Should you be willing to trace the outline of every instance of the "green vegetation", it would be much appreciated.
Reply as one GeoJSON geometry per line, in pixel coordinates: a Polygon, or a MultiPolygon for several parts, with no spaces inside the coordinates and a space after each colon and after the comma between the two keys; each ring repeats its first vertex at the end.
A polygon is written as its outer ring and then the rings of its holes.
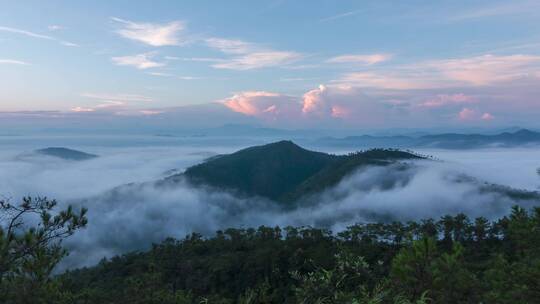
{"type": "Polygon", "coordinates": [[[15,205],[0,200],[0,303],[56,303],[65,297],[59,281],[51,278],[51,274],[54,268],[67,253],[61,246],[62,240],[71,235],[77,230],[85,226],[87,222],[85,215],[87,210],[83,209],[76,213],[70,206],[64,211],[55,213],[56,201],[43,198],[32,199],[24,198],[21,204],[15,205]],[[36,226],[29,226],[29,223],[36,223],[36,226]]]}
{"type": "Polygon", "coordinates": [[[12,304],[27,303],[85,303],[172,303],[375,303],[540,303],[540,206],[529,211],[515,206],[510,215],[492,222],[484,218],[470,219],[463,214],[413,222],[371,223],[353,225],[339,233],[308,227],[265,227],[219,231],[210,238],[194,233],[181,240],[168,239],[144,252],[133,252],[103,260],[97,265],[53,275],[54,269],[68,253],[62,246],[63,240],[87,225],[86,210],[75,211],[72,207],[57,212],[56,200],[26,198],[17,206],[0,200],[0,303],[12,304]]]}
{"type": "Polygon", "coordinates": [[[268,198],[283,203],[293,202],[306,195],[315,193],[335,185],[344,177],[360,167],[369,165],[382,166],[394,163],[399,160],[419,159],[423,157],[407,152],[388,149],[377,149],[340,156],[306,150],[289,141],[281,141],[271,144],[248,148],[229,155],[215,157],[201,164],[188,168],[184,174],[174,176],[168,179],[173,181],[184,176],[191,182],[197,185],[209,185],[220,189],[235,190],[240,194],[252,196],[256,195],[268,198]]]}
{"type": "Polygon", "coordinates": [[[60,241],[86,225],[85,210],[75,213],[71,208],[54,214],[55,201],[26,199],[19,206],[1,203],[0,256],[0,303],[289,303],[539,303],[540,294],[540,207],[529,212],[519,207],[514,207],[510,215],[494,222],[479,217],[472,221],[464,215],[446,216],[437,221],[429,219],[418,222],[357,224],[338,233],[306,227],[242,229],[226,229],[207,239],[195,233],[182,240],[167,239],[146,252],[134,252],[101,261],[98,265],[51,276],[52,269],[66,253],[60,246],[60,241]],[[28,228],[23,221],[24,215],[36,215],[40,220],[36,226],[28,228]]]}

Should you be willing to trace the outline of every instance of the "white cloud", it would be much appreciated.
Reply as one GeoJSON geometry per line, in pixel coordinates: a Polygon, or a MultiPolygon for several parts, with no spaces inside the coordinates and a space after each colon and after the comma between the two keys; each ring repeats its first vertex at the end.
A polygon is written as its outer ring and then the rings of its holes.
{"type": "Polygon", "coordinates": [[[0,64],[5,64],[22,65],[29,65],[29,63],[22,61],[18,60],[6,59],[0,59],[0,64]]]}
{"type": "Polygon", "coordinates": [[[219,63],[213,64],[212,67],[220,69],[242,70],[246,70],[278,66],[285,65],[296,61],[303,57],[301,54],[294,52],[269,51],[267,52],[256,52],[233,58],[227,61],[219,63]]]}
{"type": "Polygon", "coordinates": [[[353,10],[355,11],[351,11],[339,14],[324,18],[320,19],[320,22],[324,22],[331,21],[347,17],[353,16],[359,14],[365,10],[353,10]]]}
{"type": "Polygon", "coordinates": [[[72,47],[78,46],[77,44],[70,42],[58,39],[54,37],[46,35],[39,34],[32,32],[20,29],[8,27],[0,26],[0,31],[6,32],[23,35],[28,37],[40,39],[47,40],[55,41],[65,46],[72,47]]]}
{"type": "Polygon", "coordinates": [[[153,98],[147,96],[135,94],[108,94],[88,93],[84,93],[80,96],[87,98],[93,99],[113,101],[130,102],[149,102],[153,101],[153,98]]]}
{"type": "Polygon", "coordinates": [[[245,42],[240,40],[236,40],[217,38],[210,38],[205,40],[209,47],[217,49],[225,53],[232,54],[244,54],[248,53],[252,51],[257,47],[251,43],[245,42]]]}
{"type": "Polygon", "coordinates": [[[130,66],[134,67],[138,69],[146,69],[160,67],[165,66],[165,63],[153,61],[154,53],[145,53],[136,55],[115,57],[111,58],[113,62],[117,65],[126,66],[130,66]]]}
{"type": "Polygon", "coordinates": [[[113,16],[112,20],[123,25],[123,28],[115,32],[125,38],[141,42],[153,46],[175,46],[187,43],[182,38],[180,34],[185,28],[184,22],[179,21],[175,21],[164,24],[148,23],[138,23],[114,17],[113,16]]]}
{"type": "Polygon", "coordinates": [[[326,62],[333,63],[359,63],[369,65],[371,65],[387,61],[391,59],[393,55],[387,54],[351,54],[347,55],[343,55],[331,58],[326,62]]]}
{"type": "Polygon", "coordinates": [[[46,28],[48,28],[48,30],[52,31],[56,31],[64,29],[64,27],[59,25],[50,25],[46,28]]]}
{"type": "Polygon", "coordinates": [[[255,44],[239,40],[235,40],[218,38],[210,38],[205,40],[209,47],[217,49],[226,54],[234,55],[234,57],[227,59],[203,58],[197,58],[201,61],[213,61],[218,62],[210,66],[218,69],[247,70],[279,66],[283,66],[301,59],[303,55],[299,53],[290,51],[278,51],[261,47],[255,44]]]}

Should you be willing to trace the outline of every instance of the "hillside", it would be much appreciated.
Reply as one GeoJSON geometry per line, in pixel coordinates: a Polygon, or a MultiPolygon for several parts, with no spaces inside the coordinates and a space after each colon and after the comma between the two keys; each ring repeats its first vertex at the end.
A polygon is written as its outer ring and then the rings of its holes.
{"type": "Polygon", "coordinates": [[[79,151],[61,147],[51,147],[43,149],[37,150],[36,149],[35,153],[42,155],[50,156],[66,160],[70,160],[79,161],[92,159],[98,157],[97,155],[87,153],[79,151]]]}
{"type": "Polygon", "coordinates": [[[306,194],[318,192],[336,184],[344,177],[361,166],[372,165],[380,166],[390,164],[402,159],[419,159],[420,157],[407,152],[392,150],[384,150],[380,149],[340,156],[306,150],[290,141],[281,141],[274,143],[245,149],[231,154],[213,158],[205,162],[187,169],[184,173],[171,176],[169,180],[174,180],[183,177],[195,185],[208,185],[216,188],[236,191],[240,194],[251,196],[260,196],[281,202],[289,202],[294,201],[306,194]]]}

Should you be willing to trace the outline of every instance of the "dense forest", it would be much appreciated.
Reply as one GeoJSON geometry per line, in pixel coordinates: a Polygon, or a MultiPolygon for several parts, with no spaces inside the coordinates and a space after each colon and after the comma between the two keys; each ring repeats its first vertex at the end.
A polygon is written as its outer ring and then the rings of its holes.
{"type": "Polygon", "coordinates": [[[85,210],[58,210],[55,200],[26,198],[21,204],[0,203],[0,303],[540,303],[540,207],[529,211],[515,206],[508,216],[492,222],[482,218],[470,219],[462,214],[413,222],[374,223],[358,224],[338,232],[306,227],[260,227],[256,229],[227,229],[207,238],[194,233],[181,240],[168,239],[144,252],[133,252],[107,259],[92,267],[54,274],[54,268],[66,254],[61,241],[86,225],[85,210]],[[32,225],[23,221],[33,219],[39,219],[39,224],[32,225]]]}

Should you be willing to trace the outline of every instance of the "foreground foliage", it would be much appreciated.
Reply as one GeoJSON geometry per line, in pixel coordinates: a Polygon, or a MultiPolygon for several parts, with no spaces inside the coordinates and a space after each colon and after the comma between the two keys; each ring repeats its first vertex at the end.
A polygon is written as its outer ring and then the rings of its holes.
{"type": "Polygon", "coordinates": [[[437,221],[425,220],[420,222],[354,225],[336,235],[327,230],[308,228],[285,228],[231,229],[220,231],[211,239],[194,234],[182,240],[169,239],[145,252],[132,253],[104,260],[95,267],[72,271],[57,278],[65,291],[70,293],[73,303],[531,303],[540,302],[540,208],[529,212],[516,206],[510,215],[495,222],[480,218],[472,221],[464,215],[446,216],[437,221]]]}
{"type": "MultiPolygon", "coordinates": [[[[208,239],[194,233],[182,240],[167,239],[146,252],[134,252],[104,260],[94,267],[74,270],[55,277],[50,277],[50,271],[64,254],[57,242],[53,242],[30,254],[23,262],[5,263],[16,251],[5,251],[6,230],[2,227],[2,294],[2,303],[313,303],[419,303],[540,303],[540,208],[529,211],[515,206],[510,215],[494,222],[481,218],[472,220],[461,214],[417,222],[358,224],[336,234],[326,230],[301,227],[242,229],[227,229],[208,239]]],[[[76,215],[70,209],[57,215],[66,220],[59,232],[71,233],[85,224],[84,213],[76,215]]],[[[45,216],[43,223],[63,223],[45,216]]]]}
{"type": "Polygon", "coordinates": [[[77,230],[85,226],[87,222],[85,208],[76,213],[71,207],[59,212],[55,212],[56,201],[43,198],[24,198],[20,204],[11,204],[5,201],[0,201],[0,303],[54,303],[64,297],[58,281],[51,279],[51,274],[54,268],[67,253],[61,246],[62,240],[71,235],[77,230]]]}

